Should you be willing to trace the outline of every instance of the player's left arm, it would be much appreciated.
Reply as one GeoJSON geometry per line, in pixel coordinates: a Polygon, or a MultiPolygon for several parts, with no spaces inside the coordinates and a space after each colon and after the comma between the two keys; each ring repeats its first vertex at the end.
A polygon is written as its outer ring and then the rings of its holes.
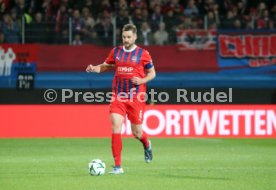
{"type": "Polygon", "coordinates": [[[137,85],[143,84],[148,82],[155,78],[156,74],[154,67],[151,68],[146,70],[146,76],[144,78],[134,77],[132,78],[132,82],[137,85]]]}
{"type": "Polygon", "coordinates": [[[142,57],[143,66],[145,70],[146,76],[144,78],[134,77],[132,78],[132,82],[137,85],[138,85],[146,83],[155,78],[156,74],[153,63],[152,59],[148,51],[143,51],[142,57]]]}

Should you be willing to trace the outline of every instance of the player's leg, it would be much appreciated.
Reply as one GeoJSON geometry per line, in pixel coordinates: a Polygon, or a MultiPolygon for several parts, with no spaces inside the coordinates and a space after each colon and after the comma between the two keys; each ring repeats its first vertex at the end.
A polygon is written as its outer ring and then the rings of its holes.
{"type": "Polygon", "coordinates": [[[116,113],[112,113],[111,115],[110,113],[110,118],[112,126],[112,152],[115,164],[115,166],[121,166],[121,159],[122,143],[121,132],[122,126],[124,119],[125,118],[121,115],[116,113]]]}
{"type": "Polygon", "coordinates": [[[125,117],[126,111],[125,113],[125,108],[124,104],[115,100],[115,101],[110,104],[110,117],[112,128],[112,153],[114,160],[114,167],[110,173],[113,174],[119,174],[123,173],[123,170],[121,166],[121,161],[122,143],[122,139],[121,135],[122,125],[125,117]]]}
{"type": "Polygon", "coordinates": [[[142,128],[142,124],[131,124],[131,127],[132,133],[134,136],[135,137],[143,144],[144,150],[145,162],[149,163],[150,162],[151,162],[153,158],[152,151],[151,141],[149,140],[147,135],[145,134],[147,133],[143,133],[142,128]]]}
{"type": "Polygon", "coordinates": [[[135,138],[139,139],[139,140],[143,145],[145,149],[149,148],[149,143],[150,145],[148,137],[144,132],[143,134],[142,125],[140,124],[131,124],[131,129],[132,133],[135,138]]]}
{"type": "Polygon", "coordinates": [[[151,161],[152,161],[152,153],[151,142],[150,142],[146,133],[143,133],[142,127],[144,111],[145,109],[145,102],[140,102],[137,100],[132,101],[134,102],[129,102],[127,111],[128,117],[131,122],[131,127],[132,133],[134,136],[135,137],[140,140],[140,141],[143,145],[145,154],[145,160],[147,163],[151,161]]]}
{"type": "Polygon", "coordinates": [[[135,138],[139,139],[142,144],[143,144],[144,148],[148,148],[149,146],[149,141],[147,136],[144,132],[143,134],[142,128],[142,124],[131,124],[131,127],[132,133],[135,138]]]}
{"type": "Polygon", "coordinates": [[[112,153],[114,160],[114,166],[111,172],[109,173],[114,174],[119,174],[123,173],[123,170],[121,166],[121,158],[122,146],[122,142],[121,131],[124,118],[122,115],[115,113],[111,113],[110,116],[112,127],[112,153]]]}

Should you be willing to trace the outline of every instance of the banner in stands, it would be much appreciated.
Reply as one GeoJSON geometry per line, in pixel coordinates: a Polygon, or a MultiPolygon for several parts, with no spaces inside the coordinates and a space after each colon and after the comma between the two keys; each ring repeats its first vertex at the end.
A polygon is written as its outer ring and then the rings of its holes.
{"type": "Polygon", "coordinates": [[[18,44],[1,44],[0,47],[0,52],[2,49],[5,54],[10,56],[7,56],[14,59],[12,60],[16,63],[33,63],[37,61],[38,45],[32,44],[26,44],[22,45],[18,44]]]}
{"type": "Polygon", "coordinates": [[[1,44],[0,47],[0,77],[15,77],[18,72],[18,67],[23,68],[23,64],[25,69],[31,67],[32,67],[32,70],[35,70],[34,65],[31,65],[37,62],[37,46],[35,45],[28,45],[8,44],[1,44]]]}
{"type": "Polygon", "coordinates": [[[257,73],[267,73],[276,71],[276,36],[275,31],[256,31],[252,32],[244,31],[240,31],[236,32],[232,31],[231,32],[219,31],[218,36],[218,59],[219,67],[226,71],[235,72],[242,72],[250,70],[250,72],[257,73]]]}
{"type": "Polygon", "coordinates": [[[181,30],[177,31],[177,43],[179,47],[180,50],[215,50],[216,48],[216,30],[210,30],[194,29],[190,29],[188,30],[181,30]]]}
{"type": "MultiPolygon", "coordinates": [[[[161,137],[184,138],[188,137],[211,138],[276,138],[276,107],[268,105],[179,105],[156,105],[152,106],[148,106],[144,114],[143,130],[151,137],[161,137]]],[[[109,117],[108,105],[0,105],[1,121],[1,125],[0,138],[29,138],[33,137],[37,138],[42,137],[111,137],[111,129],[109,117]]],[[[130,123],[126,120],[124,124],[122,133],[124,137],[132,137],[130,127],[130,123]]]]}
{"type": "MultiPolygon", "coordinates": [[[[5,65],[11,65],[11,63],[36,63],[38,73],[39,72],[50,72],[55,71],[53,72],[74,71],[72,72],[84,71],[88,64],[96,65],[102,63],[112,49],[112,47],[104,47],[92,45],[71,46],[67,45],[56,45],[28,44],[23,45],[19,44],[10,45],[8,44],[0,44],[0,58],[1,56],[1,46],[6,56],[9,48],[12,53],[12,62],[6,62],[5,65]]],[[[150,52],[157,71],[167,71],[165,72],[174,71],[216,71],[218,70],[216,50],[206,51],[197,51],[191,50],[183,51],[179,51],[177,46],[149,46],[143,47],[150,52]]],[[[0,73],[4,63],[5,62],[0,60],[0,73]]]]}

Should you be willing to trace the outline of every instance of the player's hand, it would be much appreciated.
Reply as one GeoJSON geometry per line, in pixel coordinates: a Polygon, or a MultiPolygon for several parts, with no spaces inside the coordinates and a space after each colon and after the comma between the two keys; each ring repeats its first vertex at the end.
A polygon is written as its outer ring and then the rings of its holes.
{"type": "Polygon", "coordinates": [[[100,67],[96,66],[94,66],[90,64],[90,65],[87,66],[86,71],[87,72],[91,72],[100,73],[100,67]]]}
{"type": "Polygon", "coordinates": [[[142,79],[138,77],[133,77],[131,80],[133,84],[138,85],[143,84],[144,83],[143,79],[142,79]]]}

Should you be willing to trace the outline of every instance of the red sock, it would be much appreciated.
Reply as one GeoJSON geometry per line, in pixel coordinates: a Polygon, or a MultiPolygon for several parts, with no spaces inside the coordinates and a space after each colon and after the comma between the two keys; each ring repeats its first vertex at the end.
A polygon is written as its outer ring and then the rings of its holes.
{"type": "Polygon", "coordinates": [[[139,139],[142,144],[143,144],[144,148],[148,148],[149,146],[149,141],[147,135],[144,133],[143,133],[140,139],[139,139]]]}
{"type": "Polygon", "coordinates": [[[121,157],[122,145],[122,141],[121,134],[112,134],[112,152],[115,164],[115,166],[121,166],[121,157]]]}

